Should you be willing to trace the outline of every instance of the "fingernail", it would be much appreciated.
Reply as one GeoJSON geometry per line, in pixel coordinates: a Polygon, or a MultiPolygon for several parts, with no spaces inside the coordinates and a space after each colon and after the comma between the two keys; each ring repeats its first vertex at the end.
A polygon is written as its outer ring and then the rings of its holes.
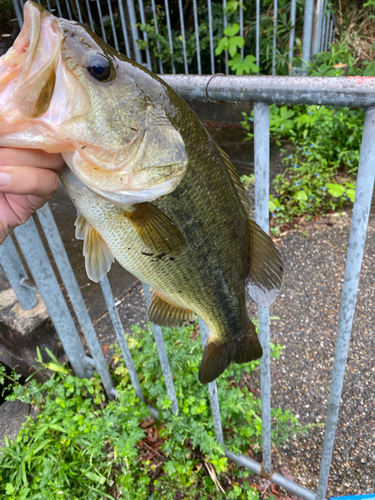
{"type": "Polygon", "coordinates": [[[11,180],[11,175],[8,173],[4,172],[0,172],[0,186],[6,186],[10,184],[11,180]]]}

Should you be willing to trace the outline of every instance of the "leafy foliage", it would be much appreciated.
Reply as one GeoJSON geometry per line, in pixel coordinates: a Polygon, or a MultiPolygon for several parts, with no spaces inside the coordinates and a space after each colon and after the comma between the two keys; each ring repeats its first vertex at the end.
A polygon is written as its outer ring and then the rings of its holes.
{"type": "MultiPolygon", "coordinates": [[[[106,498],[143,499],[174,499],[178,490],[186,499],[210,499],[221,498],[222,493],[217,491],[219,484],[226,489],[226,497],[230,499],[258,499],[258,494],[251,485],[250,473],[227,461],[222,447],[215,438],[207,387],[198,383],[197,376],[201,355],[200,341],[197,329],[192,327],[178,330],[165,330],[165,339],[172,372],[176,374],[175,385],[180,411],[177,417],[172,414],[170,401],[167,396],[152,333],[133,326],[133,336],[128,339],[133,358],[147,402],[160,409],[160,421],[151,418],[147,406],[138,400],[131,385],[129,374],[118,351],[114,358],[118,397],[116,401],[106,402],[102,386],[97,376],[89,380],[75,378],[53,358],[48,367],[54,371],[51,379],[41,385],[31,380],[27,386],[17,386],[12,397],[34,404],[41,410],[36,420],[29,418],[14,442],[7,441],[0,455],[0,499],[13,500],[55,499],[76,500],[83,498],[90,500],[106,498]],[[228,482],[228,476],[235,479],[228,482]]],[[[228,447],[234,451],[246,453],[250,448],[259,451],[261,434],[260,401],[254,398],[250,389],[250,374],[257,368],[258,362],[252,362],[245,366],[234,366],[217,382],[225,439],[228,447]]],[[[288,410],[273,409],[273,444],[278,445],[297,433],[307,431],[288,410]]],[[[273,357],[278,358],[282,348],[271,344],[273,357]]]]}
{"type": "MultiPolygon", "coordinates": [[[[346,204],[354,201],[355,189],[354,177],[358,169],[359,157],[364,118],[364,110],[342,108],[338,109],[321,106],[296,106],[292,107],[271,105],[270,110],[270,128],[273,139],[282,147],[286,138],[295,145],[295,152],[284,159],[287,165],[286,171],[276,178],[275,185],[277,196],[271,196],[269,204],[270,211],[278,225],[304,214],[313,215],[329,210],[340,209],[346,204]]],[[[249,138],[253,137],[251,117],[244,114],[243,126],[248,130],[249,138]]]]}

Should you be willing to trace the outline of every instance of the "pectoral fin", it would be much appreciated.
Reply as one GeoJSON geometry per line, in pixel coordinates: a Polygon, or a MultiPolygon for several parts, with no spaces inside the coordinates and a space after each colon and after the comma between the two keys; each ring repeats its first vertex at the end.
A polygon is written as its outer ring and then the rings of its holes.
{"type": "Polygon", "coordinates": [[[146,202],[134,205],[134,210],[124,212],[125,217],[129,220],[146,247],[156,253],[176,253],[180,251],[184,245],[185,241],[181,233],[175,226],[173,222],[156,207],[151,203],[146,202]]]}
{"type": "Polygon", "coordinates": [[[182,308],[181,306],[177,305],[161,294],[153,290],[148,311],[148,320],[155,324],[164,327],[175,328],[184,327],[195,323],[195,316],[194,312],[186,308],[182,308]]]}
{"type": "Polygon", "coordinates": [[[283,269],[281,257],[276,247],[271,239],[253,220],[249,219],[250,239],[250,268],[247,280],[247,288],[252,299],[258,304],[263,307],[268,307],[273,303],[280,291],[282,286],[283,269]]]}
{"type": "Polygon", "coordinates": [[[246,334],[239,338],[234,338],[227,341],[223,341],[219,338],[214,338],[210,335],[204,350],[199,372],[199,381],[203,384],[210,383],[220,376],[230,364],[232,362],[240,364],[258,359],[262,356],[263,352],[255,330],[255,327],[251,322],[249,330],[246,334]]]}
{"type": "Polygon", "coordinates": [[[90,279],[95,282],[99,282],[107,273],[110,269],[113,262],[114,262],[114,258],[105,241],[95,229],[85,219],[82,215],[79,215],[76,220],[75,224],[76,228],[76,235],[77,239],[83,239],[84,241],[83,254],[85,258],[85,265],[87,274],[90,279]]]}

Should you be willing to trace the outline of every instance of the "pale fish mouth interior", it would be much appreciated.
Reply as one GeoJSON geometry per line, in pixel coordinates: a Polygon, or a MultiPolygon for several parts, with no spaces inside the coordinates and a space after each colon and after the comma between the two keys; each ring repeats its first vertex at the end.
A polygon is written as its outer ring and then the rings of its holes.
{"type": "Polygon", "coordinates": [[[30,119],[39,117],[47,110],[53,93],[55,80],[55,65],[57,61],[61,37],[57,19],[39,6],[31,2],[26,2],[24,11],[25,21],[22,29],[14,44],[0,60],[0,117],[9,123],[19,123],[25,121],[25,117],[30,119]]]}

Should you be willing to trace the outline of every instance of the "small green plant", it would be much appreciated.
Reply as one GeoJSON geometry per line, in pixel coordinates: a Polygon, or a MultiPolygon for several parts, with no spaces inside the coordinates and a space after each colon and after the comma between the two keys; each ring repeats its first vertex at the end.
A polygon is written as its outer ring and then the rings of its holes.
{"type": "MultiPolygon", "coordinates": [[[[244,45],[245,41],[243,37],[237,35],[241,27],[236,23],[227,27],[224,31],[225,36],[219,40],[218,45],[215,50],[215,55],[219,55],[227,49],[231,57],[228,62],[228,66],[232,68],[236,73],[237,75],[250,74],[258,73],[259,68],[255,63],[256,58],[252,55],[248,55],[243,59],[240,53],[238,53],[238,49],[241,49],[244,45]]],[[[226,8],[229,9],[229,3],[226,8]]]]}
{"type": "MultiPolygon", "coordinates": [[[[357,171],[364,119],[364,110],[342,108],[338,109],[321,106],[297,106],[293,107],[270,105],[270,128],[272,137],[282,149],[287,139],[294,144],[294,152],[284,159],[287,167],[284,173],[277,176],[275,182],[276,196],[270,195],[269,209],[277,224],[285,223],[296,217],[306,214],[311,216],[324,211],[340,209],[346,204],[354,200],[355,192],[355,175],[357,171]]],[[[242,123],[248,133],[249,138],[253,137],[253,118],[244,114],[245,119],[242,123]]]]}
{"type": "MultiPolygon", "coordinates": [[[[98,376],[88,380],[75,377],[53,357],[47,367],[54,373],[46,383],[40,385],[32,379],[27,386],[17,386],[12,397],[37,405],[40,412],[35,420],[30,418],[20,432],[15,442],[7,441],[0,453],[0,500],[14,500],[54,499],[76,500],[84,498],[90,500],[123,498],[129,500],[151,498],[155,500],[174,499],[178,491],[187,499],[220,499],[224,490],[228,499],[258,499],[258,494],[251,484],[249,472],[228,461],[221,446],[216,442],[207,387],[200,384],[197,378],[201,356],[200,338],[196,327],[174,330],[165,329],[165,339],[180,410],[177,416],[173,415],[163,379],[152,332],[133,327],[133,336],[127,339],[147,403],[160,409],[159,421],[152,418],[146,405],[136,397],[125,365],[118,350],[114,357],[118,396],[116,401],[107,402],[98,376]]],[[[218,390],[225,441],[232,451],[246,453],[250,448],[259,452],[261,443],[260,401],[254,398],[250,389],[250,373],[258,367],[258,361],[242,366],[232,366],[218,382],[218,390]]],[[[296,434],[308,432],[290,412],[275,408],[272,413],[274,424],[272,434],[273,444],[277,446],[296,434]]],[[[278,358],[282,350],[281,346],[271,344],[272,357],[278,358]]]]}

